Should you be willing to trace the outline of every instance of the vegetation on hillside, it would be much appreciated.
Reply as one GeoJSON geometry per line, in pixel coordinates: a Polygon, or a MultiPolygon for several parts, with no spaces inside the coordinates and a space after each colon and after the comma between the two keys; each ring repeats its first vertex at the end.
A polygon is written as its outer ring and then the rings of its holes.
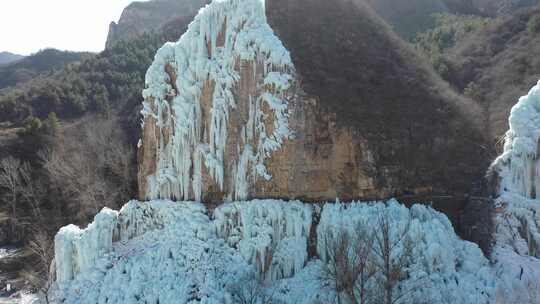
{"type": "Polygon", "coordinates": [[[134,148],[127,143],[126,137],[117,119],[110,117],[106,118],[90,115],[74,123],[62,125],[52,113],[44,122],[34,119],[21,134],[21,139],[28,145],[38,145],[41,150],[34,151],[26,150],[25,153],[31,153],[33,158],[26,160],[11,155],[0,160],[0,200],[3,211],[9,215],[0,224],[4,233],[8,233],[10,242],[19,242],[25,245],[25,250],[31,254],[22,272],[28,281],[37,288],[47,288],[49,264],[53,256],[53,237],[59,228],[71,223],[85,226],[98,211],[105,206],[118,209],[122,203],[133,197],[135,186],[134,148]]]}
{"type": "Polygon", "coordinates": [[[376,12],[392,27],[394,31],[407,41],[413,39],[418,32],[424,31],[434,26],[435,19],[433,14],[449,12],[444,0],[367,0],[366,2],[371,5],[376,12]]]}
{"type": "Polygon", "coordinates": [[[495,140],[503,136],[507,129],[507,118],[511,108],[540,78],[540,60],[537,55],[540,51],[540,7],[523,10],[507,17],[501,17],[490,21],[476,17],[445,17],[439,27],[418,36],[416,43],[417,48],[423,51],[429,57],[439,73],[460,92],[478,102],[482,107],[484,114],[482,118],[486,132],[495,140]]]}
{"type": "Polygon", "coordinates": [[[29,56],[7,65],[0,66],[0,89],[24,83],[29,81],[37,77],[45,77],[53,73],[53,72],[61,69],[70,63],[79,61],[91,56],[93,55],[89,53],[84,53],[61,51],[54,49],[44,49],[35,54],[29,56]]]}
{"type": "Polygon", "coordinates": [[[480,180],[489,164],[483,136],[476,120],[481,114],[477,105],[472,101],[455,93],[411,47],[400,39],[376,16],[359,1],[353,2],[358,8],[351,7],[351,2],[346,0],[329,2],[322,0],[310,1],[310,5],[302,5],[286,0],[277,0],[267,4],[267,13],[270,24],[275,31],[281,33],[280,38],[291,53],[296,69],[302,76],[302,87],[307,93],[318,98],[318,104],[330,113],[335,113],[336,123],[341,127],[350,128],[365,140],[373,157],[373,165],[365,167],[374,176],[378,185],[397,184],[402,188],[396,189],[396,193],[409,193],[414,189],[428,187],[438,193],[467,193],[471,190],[473,182],[480,180]],[[319,18],[299,21],[296,16],[302,14],[316,14],[324,10],[324,15],[319,18]],[[454,165],[448,166],[451,161],[454,165]]]}
{"type": "Polygon", "coordinates": [[[35,78],[21,85],[0,90],[0,139],[3,148],[0,154],[0,212],[10,215],[0,222],[0,231],[10,233],[7,242],[20,242],[31,255],[31,261],[27,262],[24,274],[31,283],[40,288],[47,287],[48,264],[52,257],[53,236],[60,227],[72,223],[85,226],[98,211],[105,206],[116,208],[136,196],[136,169],[135,144],[139,137],[139,107],[142,102],[141,92],[144,86],[144,76],[157,50],[169,36],[153,33],[148,33],[130,41],[121,41],[100,54],[86,56],[81,61],[67,64],[64,68],[35,78]],[[6,134],[11,135],[11,140],[4,139],[6,134]]]}
{"type": "Polygon", "coordinates": [[[47,77],[39,77],[19,87],[6,89],[0,92],[0,122],[10,122],[16,125],[20,125],[31,117],[42,119],[46,118],[49,113],[54,112],[62,119],[81,117],[84,113],[91,112],[105,113],[113,108],[117,109],[128,104],[135,99],[134,103],[130,104],[132,110],[140,99],[140,93],[144,84],[144,75],[153,58],[153,55],[159,46],[163,45],[164,39],[161,35],[153,34],[146,34],[133,41],[117,43],[114,47],[94,56],[87,58],[80,62],[71,64],[47,77]]]}
{"type": "Polygon", "coordinates": [[[417,35],[413,42],[415,49],[428,58],[437,72],[444,77],[448,72],[448,64],[444,56],[446,52],[460,42],[464,40],[477,31],[487,26],[492,19],[473,15],[457,15],[445,13],[434,14],[435,26],[431,29],[417,35]]]}

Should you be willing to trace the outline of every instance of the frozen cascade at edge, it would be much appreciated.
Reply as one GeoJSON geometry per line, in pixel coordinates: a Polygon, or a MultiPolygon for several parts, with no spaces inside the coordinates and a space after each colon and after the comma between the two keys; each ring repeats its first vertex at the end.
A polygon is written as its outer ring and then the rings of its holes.
{"type": "Polygon", "coordinates": [[[540,180],[539,154],[540,124],[540,81],[527,95],[520,98],[518,103],[512,108],[509,120],[509,130],[506,135],[503,155],[495,160],[494,165],[499,174],[501,180],[500,189],[502,193],[507,192],[517,194],[527,199],[536,199],[540,194],[540,180]]]}
{"type": "Polygon", "coordinates": [[[516,105],[512,108],[509,120],[509,130],[506,134],[503,154],[494,161],[491,170],[496,178],[495,182],[498,186],[498,196],[495,200],[496,206],[494,244],[492,259],[495,263],[494,268],[499,280],[497,298],[501,301],[523,303],[538,299],[540,295],[536,291],[540,289],[540,213],[540,156],[539,152],[540,126],[540,80],[537,85],[532,88],[526,96],[521,97],[516,105]]]}

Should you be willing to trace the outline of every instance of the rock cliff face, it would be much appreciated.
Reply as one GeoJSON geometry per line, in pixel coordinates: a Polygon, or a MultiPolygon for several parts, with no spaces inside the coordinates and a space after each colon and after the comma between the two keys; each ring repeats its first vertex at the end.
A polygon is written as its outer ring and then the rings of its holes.
{"type": "Polygon", "coordinates": [[[234,0],[216,4],[201,11],[178,42],[167,44],[160,50],[147,74],[144,109],[143,137],[140,143],[139,160],[140,199],[168,198],[213,201],[267,197],[298,198],[310,201],[383,197],[405,193],[446,192],[467,192],[473,180],[479,177],[487,166],[478,143],[482,141],[474,121],[475,105],[460,98],[439,82],[434,73],[425,65],[360,2],[311,0],[300,3],[287,0],[268,1],[265,6],[256,0],[234,0]],[[297,18],[303,15],[318,15],[318,18],[297,18]]]}
{"type": "Polygon", "coordinates": [[[115,43],[119,41],[129,39],[148,31],[158,30],[170,22],[178,18],[193,17],[199,9],[209,2],[208,0],[153,0],[146,2],[134,2],[125,8],[118,22],[111,22],[106,44],[106,48],[110,47],[115,43]]]}

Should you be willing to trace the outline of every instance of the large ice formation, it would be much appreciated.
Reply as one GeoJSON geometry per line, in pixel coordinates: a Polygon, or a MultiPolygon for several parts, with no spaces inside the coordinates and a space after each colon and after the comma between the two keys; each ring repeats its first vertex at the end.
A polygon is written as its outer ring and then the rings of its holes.
{"type": "Polygon", "coordinates": [[[257,200],[251,202],[231,203],[220,206],[214,212],[215,224],[218,236],[224,238],[230,246],[237,248],[246,261],[255,266],[256,270],[263,275],[264,279],[273,281],[294,275],[304,267],[307,261],[307,245],[312,223],[312,210],[310,206],[297,201],[291,202],[276,201],[272,202],[257,200]]]}
{"type": "Polygon", "coordinates": [[[514,193],[528,199],[537,199],[537,190],[540,191],[539,151],[540,127],[540,81],[527,95],[520,98],[518,103],[512,108],[509,120],[509,130],[506,135],[504,149],[504,153],[495,161],[495,165],[499,173],[501,179],[500,190],[504,192],[514,193]]]}
{"type": "MultiPolygon", "coordinates": [[[[406,303],[489,303],[493,298],[494,282],[489,263],[477,245],[460,239],[455,233],[451,223],[445,215],[423,205],[414,205],[409,209],[394,200],[384,203],[368,203],[328,204],[324,206],[317,230],[317,250],[322,260],[327,260],[328,240],[335,240],[342,231],[347,231],[353,236],[359,233],[371,234],[382,239],[383,219],[388,221],[390,244],[395,244],[395,248],[391,253],[391,260],[408,259],[406,270],[409,279],[400,282],[397,290],[406,294],[406,303]]],[[[380,276],[380,269],[375,277],[380,276]]],[[[377,251],[377,245],[372,250],[377,251]]],[[[371,255],[377,257],[376,253],[371,255]]]]}
{"type": "Polygon", "coordinates": [[[229,303],[222,284],[247,274],[251,268],[238,254],[223,241],[216,238],[211,224],[202,205],[190,202],[153,201],[144,203],[131,201],[118,214],[106,209],[96,216],[95,220],[87,229],[80,231],[71,226],[60,230],[56,238],[55,248],[58,291],[56,301],[66,303],[190,303],[198,299],[206,303],[229,303]],[[111,242],[115,235],[123,235],[115,242],[111,242]],[[103,221],[104,215],[111,220],[103,221]],[[86,245],[79,248],[80,242],[86,245]]]}
{"type": "Polygon", "coordinates": [[[146,75],[146,88],[143,93],[145,99],[143,112],[144,124],[151,124],[145,132],[156,138],[143,137],[142,146],[151,147],[145,141],[155,142],[155,151],[144,151],[156,155],[148,157],[152,169],[141,183],[147,200],[159,198],[200,201],[204,183],[211,183],[232,199],[247,199],[249,187],[259,178],[272,179],[265,166],[265,160],[292,135],[289,125],[289,90],[293,85],[295,74],[289,53],[267,24],[263,0],[224,0],[216,1],[202,9],[177,43],[166,43],[157,53],[153,62],[146,75]],[[244,97],[240,91],[249,78],[255,82],[244,97]],[[246,114],[233,119],[232,113],[246,114]]]}
{"type": "Polygon", "coordinates": [[[67,303],[237,303],[238,293],[249,292],[284,303],[336,303],[336,295],[325,279],[324,238],[319,237],[325,232],[340,228],[353,229],[360,220],[374,226],[380,213],[388,214],[392,226],[398,231],[410,223],[409,235],[415,243],[412,259],[406,271],[408,279],[402,280],[400,289],[415,287],[402,303],[486,303],[492,294],[493,284],[488,263],[477,246],[459,239],[445,216],[425,206],[414,206],[410,210],[393,201],[386,204],[380,203],[328,204],[321,209],[309,204],[271,200],[259,200],[250,202],[237,202],[223,205],[214,211],[214,220],[210,219],[204,206],[198,203],[164,201],[130,202],[118,213],[105,208],[85,230],[71,226],[61,229],[57,236],[55,245],[57,278],[54,296],[57,301],[67,303]],[[312,229],[312,219],[320,212],[320,220],[316,240],[321,258],[308,258],[307,239],[312,229]]]}
{"type": "Polygon", "coordinates": [[[205,209],[202,205],[183,203],[178,204],[167,201],[154,201],[150,204],[131,201],[122,208],[119,212],[106,208],[96,215],[93,222],[84,230],[74,225],[69,225],[60,229],[55,238],[56,276],[57,282],[66,282],[76,278],[79,274],[98,267],[100,256],[109,254],[113,249],[113,243],[122,244],[147,232],[162,228],[166,225],[171,225],[173,221],[181,220],[182,216],[186,214],[185,209],[189,210],[190,221],[186,223],[198,226],[192,233],[204,241],[209,234],[204,225],[200,225],[201,221],[205,221],[206,217],[204,213],[205,209]]]}
{"type": "Polygon", "coordinates": [[[507,302],[525,302],[539,298],[536,292],[540,286],[538,282],[540,278],[540,197],[538,192],[540,188],[539,146],[540,132],[540,81],[527,95],[520,98],[518,103],[512,108],[509,120],[509,130],[506,135],[503,154],[492,164],[492,170],[497,177],[498,185],[498,196],[496,200],[495,229],[495,243],[492,258],[496,264],[497,274],[500,278],[500,283],[498,287],[498,297],[507,302]]]}

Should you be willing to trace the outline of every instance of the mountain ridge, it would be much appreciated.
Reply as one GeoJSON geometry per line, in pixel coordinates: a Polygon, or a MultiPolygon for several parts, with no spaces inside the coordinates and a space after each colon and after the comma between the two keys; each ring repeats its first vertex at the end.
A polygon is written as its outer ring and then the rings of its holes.
{"type": "Polygon", "coordinates": [[[131,39],[145,32],[158,31],[164,26],[175,19],[188,17],[192,19],[199,9],[209,2],[209,0],[154,0],[146,2],[133,2],[124,9],[118,22],[114,21],[110,23],[108,35],[105,48],[109,48],[119,41],[131,39]]]}
{"type": "Polygon", "coordinates": [[[9,64],[19,60],[25,57],[26,56],[15,54],[10,52],[2,51],[4,52],[0,52],[0,66],[9,64]]]}

